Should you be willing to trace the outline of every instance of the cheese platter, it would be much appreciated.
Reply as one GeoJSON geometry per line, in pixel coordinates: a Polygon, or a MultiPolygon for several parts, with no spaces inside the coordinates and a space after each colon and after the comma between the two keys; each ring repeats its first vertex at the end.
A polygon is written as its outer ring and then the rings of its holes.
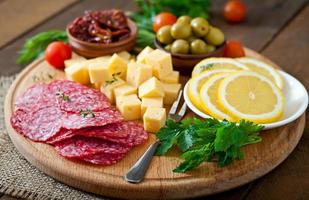
{"type": "MultiPolygon", "coordinates": [[[[115,198],[136,199],[168,199],[191,198],[216,193],[240,186],[264,175],[276,167],[290,154],[297,144],[303,132],[305,124],[304,112],[308,104],[308,95],[301,83],[291,76],[281,71],[280,67],[262,55],[234,41],[226,41],[224,34],[219,28],[215,27],[202,17],[191,18],[187,16],[169,16],[174,22],[157,28],[153,41],[158,48],[146,46],[137,52],[133,50],[135,42],[140,42],[134,21],[128,18],[123,11],[113,9],[102,11],[86,11],[85,15],[77,18],[67,26],[67,36],[60,32],[62,40],[68,39],[68,44],[61,41],[50,42],[45,51],[45,58],[39,58],[28,66],[19,74],[7,93],[5,101],[5,120],[9,135],[17,149],[28,161],[45,173],[59,181],[88,192],[115,198]],[[128,183],[123,176],[141,157],[150,145],[155,143],[159,144],[143,180],[137,184],[128,183]],[[189,107],[183,119],[176,120],[167,114],[175,101],[181,99],[182,89],[184,93],[184,104],[189,107]],[[174,55],[180,56],[179,59],[195,57],[199,60],[185,64],[184,72],[180,61],[175,62],[174,55]],[[130,40],[130,45],[120,44],[130,40]],[[114,50],[111,45],[118,46],[114,50]]],[[[27,51],[22,58],[27,59],[27,51]]]]}

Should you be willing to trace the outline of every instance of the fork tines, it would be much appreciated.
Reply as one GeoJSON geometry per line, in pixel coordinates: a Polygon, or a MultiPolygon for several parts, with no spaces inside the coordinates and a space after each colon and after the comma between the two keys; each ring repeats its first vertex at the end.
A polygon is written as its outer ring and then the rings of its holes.
{"type": "Polygon", "coordinates": [[[180,102],[183,98],[182,99],[183,94],[183,90],[180,90],[180,91],[176,100],[172,105],[172,106],[169,112],[169,118],[170,118],[178,122],[179,121],[183,118],[186,112],[187,106],[185,102],[183,104],[181,107],[180,111],[177,113],[176,113],[180,102]]]}

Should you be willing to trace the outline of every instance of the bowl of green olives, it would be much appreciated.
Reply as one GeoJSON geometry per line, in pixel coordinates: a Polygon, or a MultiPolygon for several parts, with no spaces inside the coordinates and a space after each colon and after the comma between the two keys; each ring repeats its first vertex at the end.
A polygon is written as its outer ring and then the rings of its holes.
{"type": "Polygon", "coordinates": [[[155,46],[159,49],[161,49],[171,53],[172,57],[173,64],[176,69],[182,71],[189,71],[199,62],[204,59],[208,57],[218,57],[223,55],[225,41],[225,37],[223,32],[218,28],[209,24],[209,23],[206,19],[199,17],[192,19],[188,16],[182,16],[178,18],[176,23],[172,25],[167,25],[160,28],[156,34],[156,38],[154,42],[155,46]]]}

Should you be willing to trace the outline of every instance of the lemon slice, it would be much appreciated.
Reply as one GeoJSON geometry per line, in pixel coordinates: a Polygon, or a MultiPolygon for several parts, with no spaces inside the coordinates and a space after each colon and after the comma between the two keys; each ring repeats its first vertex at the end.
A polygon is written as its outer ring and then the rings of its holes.
{"type": "Polygon", "coordinates": [[[276,69],[275,69],[270,65],[264,62],[252,58],[246,57],[242,57],[244,58],[238,58],[237,60],[242,63],[246,65],[249,69],[251,71],[253,71],[265,76],[266,77],[270,79],[273,82],[281,89],[283,88],[283,80],[282,78],[276,69]]]}
{"type": "Polygon", "coordinates": [[[195,106],[201,110],[202,110],[199,93],[202,86],[209,78],[215,75],[220,73],[235,72],[235,70],[227,69],[220,69],[216,70],[206,71],[195,77],[191,78],[188,84],[188,95],[190,99],[195,106]]]}
{"type": "Polygon", "coordinates": [[[219,107],[218,92],[220,83],[223,79],[229,75],[229,73],[221,73],[211,77],[209,80],[204,83],[201,89],[200,94],[201,105],[204,111],[206,112],[213,117],[221,120],[226,119],[230,121],[234,120],[219,107]]]}
{"type": "Polygon", "coordinates": [[[237,72],[227,77],[221,81],[219,88],[219,100],[220,108],[225,111],[229,113],[232,117],[238,120],[243,119],[249,120],[258,123],[268,123],[276,121],[280,118],[283,112],[284,102],[284,98],[282,93],[280,89],[272,82],[266,77],[254,72],[237,72]]]}
{"type": "Polygon", "coordinates": [[[248,67],[245,65],[239,62],[234,59],[230,58],[218,58],[214,57],[212,58],[208,58],[201,61],[195,66],[192,72],[192,77],[194,77],[200,74],[205,71],[208,71],[221,69],[240,70],[248,70],[248,67]]]}

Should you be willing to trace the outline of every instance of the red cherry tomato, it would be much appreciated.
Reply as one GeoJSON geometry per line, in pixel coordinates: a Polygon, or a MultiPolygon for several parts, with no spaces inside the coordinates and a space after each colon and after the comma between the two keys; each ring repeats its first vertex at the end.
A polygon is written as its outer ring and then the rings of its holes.
{"type": "Polygon", "coordinates": [[[72,51],[69,45],[68,45],[63,42],[57,41],[49,44],[45,51],[45,60],[50,64],[57,69],[63,69],[64,67],[64,61],[71,58],[72,54],[72,51]]]}
{"type": "Polygon", "coordinates": [[[227,57],[233,58],[240,57],[244,57],[245,55],[245,53],[243,47],[241,43],[237,41],[227,41],[224,49],[224,56],[227,57]]]}
{"type": "Polygon", "coordinates": [[[175,23],[177,21],[177,17],[174,15],[170,13],[166,12],[163,12],[161,13],[156,16],[155,16],[153,24],[153,31],[156,32],[163,26],[167,25],[171,25],[175,23]]]}
{"type": "Polygon", "coordinates": [[[246,14],[246,10],[245,6],[241,0],[230,0],[225,4],[224,8],[224,12],[223,13],[226,20],[230,22],[237,23],[235,22],[240,22],[244,20],[246,14]]]}

